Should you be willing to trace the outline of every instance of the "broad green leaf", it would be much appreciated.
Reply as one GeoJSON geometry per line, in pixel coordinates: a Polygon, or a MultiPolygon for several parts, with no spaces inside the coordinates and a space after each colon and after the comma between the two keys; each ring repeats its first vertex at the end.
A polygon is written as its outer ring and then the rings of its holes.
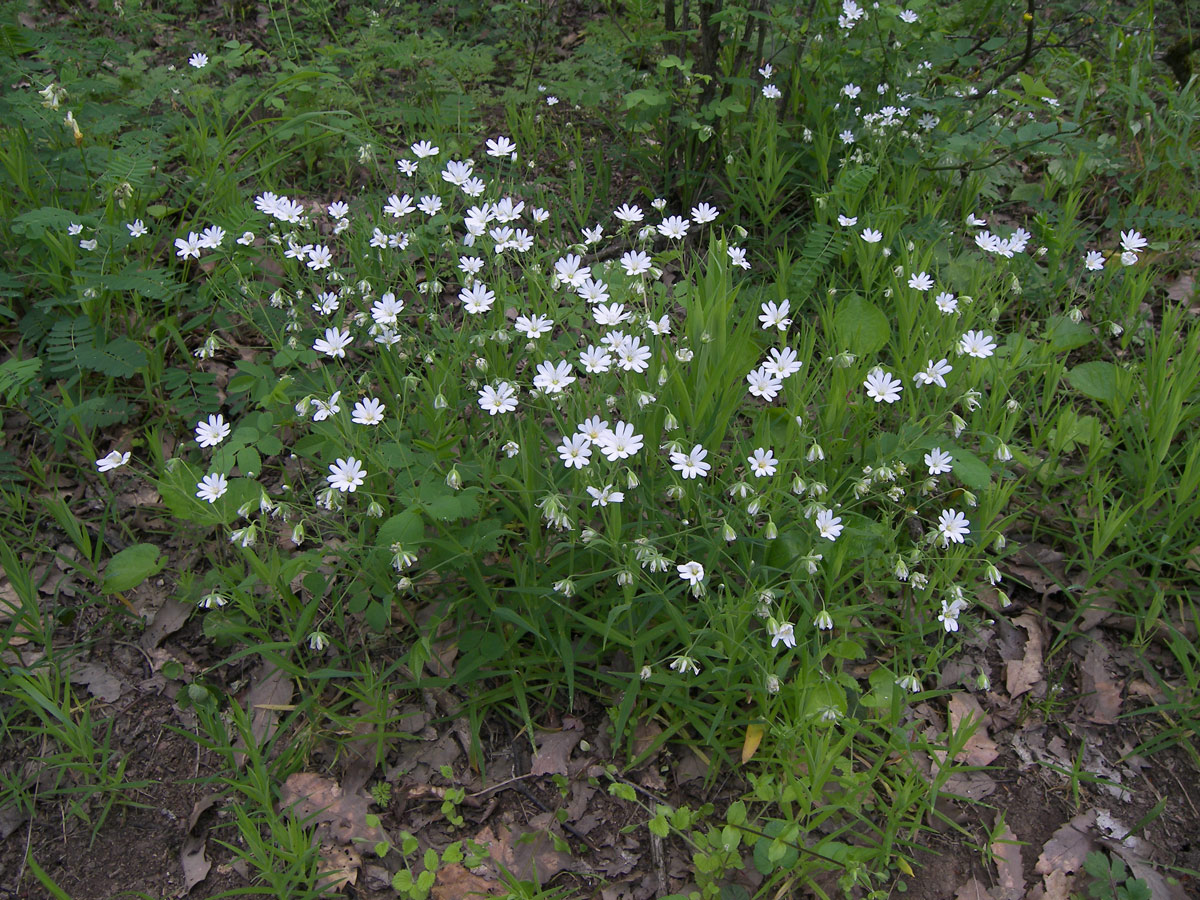
{"type": "Polygon", "coordinates": [[[125,592],[137,586],[162,569],[166,562],[166,557],[161,555],[158,547],[152,544],[143,543],[128,547],[114,555],[108,562],[102,584],[103,591],[108,594],[125,592]]]}
{"type": "Polygon", "coordinates": [[[1103,361],[1092,361],[1079,364],[1068,373],[1067,378],[1072,387],[1094,400],[1113,406],[1125,405],[1131,385],[1131,378],[1129,373],[1115,364],[1103,361]]]}
{"type": "Polygon", "coordinates": [[[840,303],[834,318],[834,328],[840,345],[861,356],[868,356],[876,353],[886,345],[891,336],[891,327],[885,314],[876,306],[856,294],[851,294],[840,303]]]}

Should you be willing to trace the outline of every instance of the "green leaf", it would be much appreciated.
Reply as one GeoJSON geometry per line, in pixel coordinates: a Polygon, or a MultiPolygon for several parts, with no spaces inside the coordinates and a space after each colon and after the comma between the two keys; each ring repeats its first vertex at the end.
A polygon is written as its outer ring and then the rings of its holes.
{"type": "Polygon", "coordinates": [[[851,294],[840,303],[834,317],[834,329],[840,345],[861,356],[868,356],[876,353],[886,345],[891,336],[891,327],[885,314],[876,306],[856,294],[851,294]]]}
{"type": "Polygon", "coordinates": [[[380,527],[376,540],[377,546],[386,554],[390,554],[390,547],[397,542],[408,548],[416,548],[421,542],[424,536],[424,529],[420,514],[411,510],[407,510],[387,519],[380,527]]]}
{"type": "Polygon", "coordinates": [[[110,377],[129,378],[147,365],[147,357],[142,348],[134,341],[124,336],[120,336],[101,346],[82,346],[77,349],[77,364],[82,368],[98,372],[110,377]]]}
{"type": "Polygon", "coordinates": [[[991,482],[991,468],[972,452],[957,446],[947,446],[946,450],[950,453],[953,459],[953,474],[969,489],[976,492],[980,492],[986,489],[991,482]]]}
{"type": "Polygon", "coordinates": [[[1132,386],[1130,373],[1112,363],[1101,361],[1093,361],[1080,364],[1068,373],[1067,378],[1072,387],[1094,400],[1113,406],[1124,405],[1127,399],[1132,386]]]}
{"type": "Polygon", "coordinates": [[[1045,336],[1052,351],[1061,352],[1077,349],[1092,342],[1094,335],[1090,326],[1081,322],[1075,322],[1066,316],[1057,316],[1048,320],[1045,336]]]}
{"type": "Polygon", "coordinates": [[[167,561],[156,545],[143,543],[128,547],[114,555],[108,562],[102,584],[103,591],[109,594],[126,592],[137,586],[162,569],[167,561]]]}

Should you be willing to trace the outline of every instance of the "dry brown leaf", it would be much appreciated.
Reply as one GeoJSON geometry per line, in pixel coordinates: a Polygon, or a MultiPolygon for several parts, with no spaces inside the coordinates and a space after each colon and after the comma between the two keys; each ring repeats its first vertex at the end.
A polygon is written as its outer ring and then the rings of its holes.
{"type": "Polygon", "coordinates": [[[548,832],[542,829],[524,833],[500,825],[495,833],[487,827],[475,838],[476,842],[486,844],[491,858],[503,866],[520,881],[535,880],[544,883],[558,873],[571,867],[575,862],[572,857],[556,850],[548,832]]]}
{"type": "Polygon", "coordinates": [[[569,760],[571,753],[582,738],[582,730],[565,729],[560,731],[543,733],[538,736],[537,749],[532,759],[531,774],[535,776],[552,774],[569,775],[569,760]]]}
{"type": "Polygon", "coordinates": [[[103,664],[92,662],[72,665],[70,679],[72,683],[85,685],[89,693],[106,703],[113,703],[120,699],[123,689],[127,686],[125,682],[114,674],[103,664]]]}
{"type": "Polygon", "coordinates": [[[1074,885],[1075,877],[1062,871],[1055,871],[1045,875],[1043,900],[1070,900],[1072,889],[1074,885]]]}
{"type": "Polygon", "coordinates": [[[209,794],[197,801],[194,806],[187,824],[187,832],[181,847],[180,855],[184,878],[183,894],[187,894],[194,887],[206,878],[212,864],[205,856],[206,844],[206,835],[194,833],[200,817],[220,799],[220,794],[209,794]]]}
{"type": "Polygon", "coordinates": [[[157,647],[163,640],[183,626],[193,610],[193,605],[172,597],[167,599],[157,610],[140,638],[140,643],[143,649],[150,650],[157,647]]]}
{"type": "Polygon", "coordinates": [[[956,756],[956,760],[972,766],[986,766],[993,762],[999,754],[996,743],[988,736],[984,723],[986,716],[975,697],[965,693],[956,693],[949,699],[948,712],[951,729],[956,732],[965,725],[970,728],[973,722],[974,730],[966,742],[962,751],[956,756]]]}
{"type": "Polygon", "coordinates": [[[995,792],[997,788],[996,782],[989,776],[982,772],[971,772],[967,773],[957,773],[948,778],[943,787],[945,793],[970,800],[979,800],[995,792]]]}
{"type": "Polygon", "coordinates": [[[362,864],[361,854],[353,847],[325,841],[321,846],[318,852],[321,862],[321,877],[318,884],[326,889],[339,890],[357,883],[358,874],[362,864]]]}
{"type": "Polygon", "coordinates": [[[1166,294],[1168,299],[1176,303],[1190,300],[1196,293],[1194,272],[1182,272],[1176,281],[1167,287],[1166,294]]]}
{"type": "Polygon", "coordinates": [[[1024,614],[1014,619],[1014,624],[1022,626],[1030,636],[1025,646],[1024,657],[1020,660],[1011,660],[1006,663],[1006,687],[1010,697],[1015,698],[1030,690],[1042,680],[1042,669],[1043,638],[1040,623],[1033,615],[1024,614]]]}
{"type": "Polygon", "coordinates": [[[1122,700],[1119,687],[1113,680],[1106,667],[1108,651],[1099,643],[1091,643],[1081,666],[1081,688],[1085,695],[1082,701],[1082,707],[1089,720],[1094,723],[1108,725],[1115,724],[1119,715],[1122,700]]]}
{"type": "Polygon", "coordinates": [[[0,841],[4,840],[26,822],[27,816],[15,806],[0,806],[0,841]]]}
{"type": "Polygon", "coordinates": [[[314,842],[320,842],[319,852],[324,873],[323,885],[337,890],[356,883],[362,861],[358,847],[374,848],[379,843],[391,843],[390,838],[374,817],[375,825],[368,821],[371,798],[361,791],[346,793],[333,779],[314,773],[296,773],[288,777],[280,791],[280,808],[289,810],[293,816],[309,825],[315,825],[314,842]]]}
{"type": "Polygon", "coordinates": [[[1005,563],[1005,573],[1026,584],[1043,597],[1060,589],[1060,585],[1067,583],[1063,554],[1047,546],[1032,542],[1023,545],[1016,550],[1005,563]]]}
{"type": "Polygon", "coordinates": [[[995,900],[992,896],[982,884],[977,879],[972,878],[957,890],[954,900],[995,900]]]}
{"type": "Polygon", "coordinates": [[[206,878],[213,864],[205,857],[206,843],[206,836],[188,833],[183,841],[180,853],[184,879],[184,895],[206,878]]]}
{"type": "Polygon", "coordinates": [[[1058,829],[1044,846],[1035,868],[1038,874],[1047,875],[1054,872],[1074,873],[1080,870],[1088,853],[1094,848],[1093,832],[1096,816],[1094,809],[1078,815],[1058,829]]]}
{"type": "Polygon", "coordinates": [[[300,772],[289,776],[280,790],[280,808],[290,809],[296,817],[317,825],[336,842],[349,845],[364,844],[369,848],[388,839],[382,827],[368,823],[369,808],[372,801],[369,795],[362,792],[345,793],[336,781],[320,774],[300,772]]]}
{"type": "Polygon", "coordinates": [[[1001,897],[1005,900],[1020,900],[1024,895],[1024,876],[1021,849],[1011,829],[1006,825],[991,844],[991,852],[996,864],[1001,897]]]}
{"type": "Polygon", "coordinates": [[[433,900],[466,900],[471,897],[486,896],[500,889],[497,883],[474,874],[459,864],[442,865],[437,871],[435,882],[431,890],[433,900]]]}
{"type": "MultiPolygon", "coordinates": [[[[252,736],[259,747],[263,746],[275,729],[279,711],[289,707],[293,696],[293,683],[283,672],[269,663],[263,663],[254,673],[251,686],[244,699],[245,706],[249,710],[252,736]]],[[[246,756],[244,751],[245,745],[240,734],[235,744],[235,761],[238,769],[244,764],[246,756]]]]}

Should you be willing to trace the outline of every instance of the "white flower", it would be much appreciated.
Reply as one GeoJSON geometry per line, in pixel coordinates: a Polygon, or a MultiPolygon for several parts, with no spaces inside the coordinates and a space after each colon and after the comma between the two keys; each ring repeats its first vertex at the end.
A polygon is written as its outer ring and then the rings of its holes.
{"type": "Polygon", "coordinates": [[[847,216],[839,213],[838,218],[839,225],[846,227],[851,227],[857,224],[857,217],[847,216]]]}
{"type": "Polygon", "coordinates": [[[791,622],[777,623],[772,619],[768,624],[768,628],[771,638],[771,648],[776,647],[779,643],[783,643],[787,648],[794,648],[796,645],[796,639],[794,631],[794,626],[791,622]]]}
{"type": "Polygon", "coordinates": [[[643,447],[643,436],[633,432],[633,425],[618,420],[616,425],[598,438],[597,442],[605,456],[610,462],[630,457],[643,447]]]}
{"type": "Polygon", "coordinates": [[[953,467],[951,454],[938,448],[934,448],[924,455],[924,461],[928,469],[928,473],[933,476],[947,473],[951,471],[953,467]]]}
{"type": "Polygon", "coordinates": [[[415,208],[412,202],[412,197],[407,193],[401,196],[396,194],[390,195],[384,208],[384,212],[394,218],[401,218],[411,213],[415,208]]]}
{"type": "Polygon", "coordinates": [[[679,216],[670,216],[657,226],[659,233],[664,236],[673,239],[682,239],[689,231],[690,221],[679,216]]]}
{"type": "Polygon", "coordinates": [[[911,274],[908,281],[908,286],[913,289],[923,292],[929,290],[934,284],[932,277],[924,272],[911,274]]]}
{"type": "Polygon", "coordinates": [[[899,14],[899,18],[906,23],[911,24],[917,22],[918,18],[917,13],[911,10],[904,10],[899,14]]]}
{"type": "Polygon", "coordinates": [[[816,614],[814,621],[814,626],[820,630],[832,630],[834,626],[833,620],[830,614],[824,608],[816,614]]]}
{"type": "Polygon", "coordinates": [[[618,366],[625,371],[643,372],[647,369],[651,353],[650,347],[642,344],[638,337],[627,337],[613,346],[613,351],[616,355],[618,366]]]}
{"type": "Polygon", "coordinates": [[[672,468],[679,472],[684,480],[706,476],[712,466],[704,461],[708,451],[697,443],[690,452],[674,451],[670,453],[670,460],[672,464],[672,468]]]}
{"type": "Polygon", "coordinates": [[[340,408],[338,401],[340,397],[341,391],[337,391],[332,394],[328,402],[313,398],[310,403],[315,409],[313,416],[313,422],[320,422],[340,412],[340,408]]]}
{"type": "Polygon", "coordinates": [[[380,424],[384,419],[385,406],[381,401],[375,398],[366,398],[355,402],[352,413],[352,421],[357,424],[372,426],[380,424]]]}
{"type": "Polygon", "coordinates": [[[513,411],[517,406],[517,396],[515,388],[507,382],[501,382],[494,387],[490,385],[486,386],[478,392],[479,404],[481,408],[488,411],[492,416],[513,411]]]}
{"type": "Polygon", "coordinates": [[[790,307],[789,299],[784,299],[780,304],[770,301],[761,304],[762,314],[758,317],[763,329],[774,327],[782,331],[787,329],[792,320],[787,317],[790,307]]]}
{"type": "Polygon", "coordinates": [[[197,69],[203,68],[208,64],[209,60],[208,56],[203,53],[194,53],[188,60],[189,65],[197,69]]]}
{"type": "Polygon", "coordinates": [[[470,160],[464,161],[450,160],[441,174],[444,181],[460,187],[466,183],[471,177],[473,169],[473,162],[470,160]]]}
{"type": "Polygon", "coordinates": [[[515,160],[516,156],[516,147],[508,137],[504,136],[500,136],[493,140],[489,139],[486,143],[486,152],[488,156],[495,158],[509,157],[515,160]]]}
{"type": "Polygon", "coordinates": [[[426,158],[438,155],[440,151],[438,147],[434,145],[428,140],[422,140],[412,144],[410,148],[411,152],[418,158],[426,158]]]}
{"type": "Polygon", "coordinates": [[[971,331],[967,332],[960,340],[958,347],[959,353],[982,359],[992,356],[996,348],[996,344],[994,338],[981,331],[971,331]]]}
{"type": "Polygon", "coordinates": [[[548,394],[558,394],[577,379],[571,372],[570,363],[561,360],[556,363],[549,361],[544,361],[538,365],[533,382],[534,387],[548,394]]]}
{"type": "Polygon", "coordinates": [[[226,476],[221,474],[210,474],[205,476],[197,485],[196,497],[212,504],[218,499],[225,494],[228,489],[228,482],[226,476]]]}
{"type": "Polygon", "coordinates": [[[589,485],[586,489],[588,494],[593,498],[591,505],[593,507],[604,507],[611,503],[616,504],[623,502],[624,498],[624,493],[615,489],[613,485],[609,484],[601,488],[597,488],[589,485]]]}
{"type": "Polygon", "coordinates": [[[1138,261],[1139,257],[1137,253],[1132,251],[1123,251],[1120,255],[1120,261],[1122,266],[1129,267],[1135,265],[1138,261]]]}
{"type": "Polygon", "coordinates": [[[196,439],[200,447],[205,448],[215,446],[220,443],[230,434],[231,426],[224,420],[222,415],[209,415],[208,420],[199,422],[195,428],[196,439]]]}
{"type": "Polygon", "coordinates": [[[763,85],[762,92],[763,97],[767,99],[777,99],[781,97],[781,92],[774,84],[770,84],[763,85]]]}
{"type": "Polygon", "coordinates": [[[315,245],[309,251],[309,259],[307,263],[307,267],[313,270],[321,270],[329,267],[332,259],[332,252],[326,245],[315,245]]]}
{"type": "Polygon", "coordinates": [[[864,228],[861,233],[861,237],[865,242],[873,244],[882,240],[882,232],[871,228],[864,228]]]}
{"type": "Polygon", "coordinates": [[[199,252],[202,247],[201,238],[196,232],[189,232],[186,238],[179,238],[175,239],[174,244],[177,249],[177,256],[181,259],[186,259],[190,257],[199,258],[200,254],[199,252]]]}
{"type": "Polygon", "coordinates": [[[969,522],[962,512],[946,509],[940,513],[938,521],[938,529],[943,539],[943,546],[948,546],[949,542],[963,543],[969,531],[969,522]]]}
{"type": "Polygon", "coordinates": [[[335,327],[327,328],[323,338],[319,338],[314,341],[313,349],[332,358],[342,358],[346,356],[345,350],[353,341],[349,330],[341,330],[335,327]]]}
{"type": "Polygon", "coordinates": [[[747,458],[752,473],[759,478],[773,476],[777,470],[777,461],[771,449],[763,448],[757,448],[752,456],[747,458]]]}
{"type": "Polygon", "coordinates": [[[589,464],[592,451],[590,447],[591,441],[586,434],[576,434],[569,436],[564,436],[558,449],[558,453],[566,467],[581,469],[589,464]]]}
{"type": "Polygon", "coordinates": [[[574,254],[568,254],[555,262],[555,276],[559,282],[569,284],[573,288],[578,289],[590,275],[590,266],[583,266],[581,256],[574,254]]]}
{"type": "Polygon", "coordinates": [[[951,293],[942,291],[935,298],[935,303],[940,312],[944,314],[952,314],[956,312],[958,308],[958,302],[955,296],[951,293]]]}
{"type": "Polygon", "coordinates": [[[136,238],[146,234],[148,230],[145,225],[142,219],[139,218],[128,224],[126,226],[132,238],[136,238]]]}
{"type": "Polygon", "coordinates": [[[683,674],[690,671],[694,675],[699,674],[700,668],[696,661],[686,655],[682,655],[677,657],[670,663],[669,668],[683,674]]]}
{"type": "Polygon", "coordinates": [[[330,474],[325,478],[331,487],[341,492],[355,492],[358,486],[364,482],[366,473],[360,461],[353,456],[344,459],[338,458],[335,463],[329,466],[330,474]]]}
{"type": "Polygon", "coordinates": [[[459,299],[467,313],[474,315],[485,313],[491,309],[496,299],[494,292],[481,282],[477,282],[469,287],[463,288],[459,294],[459,299]]]}
{"type": "Polygon", "coordinates": [[[96,465],[99,472],[104,473],[126,465],[129,461],[131,457],[130,452],[122,452],[114,450],[105,456],[96,460],[96,465]]]}
{"type": "Polygon", "coordinates": [[[817,513],[814,522],[820,536],[830,541],[835,541],[840,535],[844,528],[841,517],[835,516],[830,509],[820,509],[817,513]]]}
{"type": "Polygon", "coordinates": [[[397,324],[399,314],[403,311],[405,304],[403,299],[398,299],[393,292],[385,292],[379,300],[374,302],[371,309],[371,315],[375,324],[382,326],[391,326],[397,324]]]}
{"type": "Polygon", "coordinates": [[[772,400],[776,397],[782,386],[782,381],[775,375],[766,369],[766,365],[754,370],[747,375],[747,380],[749,384],[749,392],[756,397],[760,397],[768,401],[772,400]]]}
{"type": "Polygon", "coordinates": [[[902,383],[899,379],[895,379],[882,369],[877,367],[870,371],[864,385],[866,387],[868,396],[876,402],[885,402],[892,404],[899,400],[902,389],[902,383]]]}
{"type": "Polygon", "coordinates": [[[516,329],[530,339],[535,339],[552,330],[554,322],[544,315],[536,315],[532,317],[524,316],[518,316],[514,324],[516,329]]]}
{"type": "Polygon", "coordinates": [[[952,371],[952,367],[944,357],[937,362],[929,360],[926,368],[915,375],[914,380],[918,386],[924,386],[934,384],[945,389],[946,385],[944,375],[952,371]]]}
{"type": "Polygon", "coordinates": [[[746,258],[746,250],[735,246],[729,246],[727,250],[732,265],[737,266],[745,270],[749,270],[752,267],[746,258]]]}
{"type": "Polygon", "coordinates": [[[592,310],[593,318],[598,325],[606,327],[620,324],[630,320],[632,316],[621,303],[614,303],[606,305],[599,302],[592,310]]]}
{"type": "Polygon", "coordinates": [[[1099,271],[1104,269],[1105,263],[1105,257],[1101,252],[1093,250],[1087,253],[1085,257],[1085,266],[1088,271],[1099,271]]]}
{"type": "Polygon", "coordinates": [[[623,222],[632,224],[642,221],[644,217],[642,210],[636,205],[630,206],[627,204],[622,204],[613,214],[617,219],[623,222]]]}
{"type": "Polygon", "coordinates": [[[611,366],[612,358],[609,352],[603,348],[591,345],[580,353],[580,364],[588,374],[593,374],[607,372],[611,366]]]}
{"type": "Polygon", "coordinates": [[[703,565],[695,561],[690,561],[677,566],[677,570],[680,577],[690,585],[695,586],[701,584],[705,578],[705,571],[703,565]]]}
{"type": "Polygon", "coordinates": [[[788,346],[781,348],[772,348],[769,352],[769,358],[759,368],[776,378],[785,379],[799,371],[803,364],[798,358],[796,351],[788,346]]]}
{"type": "Polygon", "coordinates": [[[650,271],[652,264],[651,258],[645,253],[641,251],[633,251],[624,253],[621,257],[620,262],[627,275],[632,277],[650,271]]]}
{"type": "Polygon", "coordinates": [[[1121,232],[1121,246],[1124,251],[1134,253],[1138,253],[1145,249],[1148,245],[1148,240],[1135,230],[1131,230],[1126,232],[1121,232]]]}
{"type": "Polygon", "coordinates": [[[719,210],[705,202],[703,202],[692,208],[691,213],[692,220],[696,225],[705,224],[714,220],[719,216],[719,210]]]}
{"type": "Polygon", "coordinates": [[[216,591],[211,591],[199,600],[199,607],[206,609],[220,608],[227,604],[227,600],[216,591]]]}

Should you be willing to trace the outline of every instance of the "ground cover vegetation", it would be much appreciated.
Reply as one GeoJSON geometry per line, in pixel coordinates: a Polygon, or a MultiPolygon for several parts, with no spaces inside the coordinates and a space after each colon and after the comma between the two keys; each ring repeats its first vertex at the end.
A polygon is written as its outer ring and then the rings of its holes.
{"type": "Polygon", "coordinates": [[[1200,98],[1187,5],[938,3],[609,2],[165,4],[103,0],[86,8],[21,0],[0,5],[0,250],[3,540],[0,544],[0,895],[18,897],[851,897],[1181,897],[1196,886],[1200,544],[1200,328],[1196,295],[1200,98]]]}

